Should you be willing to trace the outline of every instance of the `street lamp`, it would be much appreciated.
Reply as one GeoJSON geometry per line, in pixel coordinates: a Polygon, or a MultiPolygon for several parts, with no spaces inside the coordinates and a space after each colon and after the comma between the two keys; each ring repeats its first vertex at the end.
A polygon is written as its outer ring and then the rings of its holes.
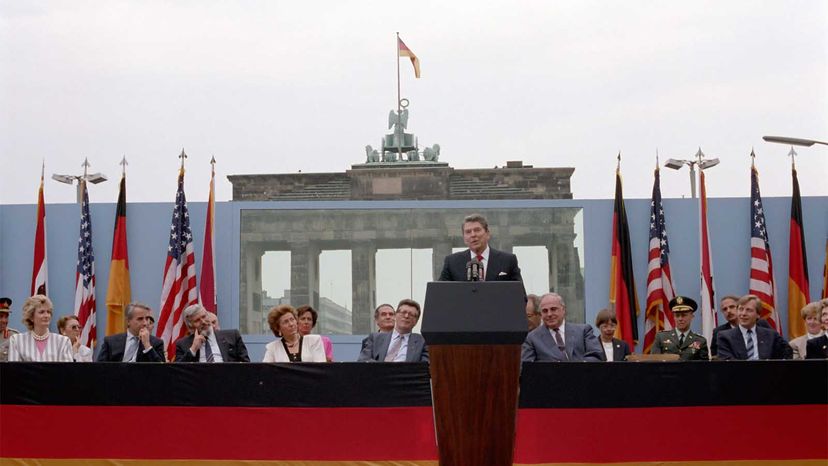
{"type": "Polygon", "coordinates": [[[810,147],[815,144],[819,144],[828,146],[828,142],[806,139],[789,137],[779,136],[763,136],[763,140],[767,142],[777,143],[789,145],[795,145],[799,146],[810,147]]]}
{"type": "Polygon", "coordinates": [[[699,147],[694,160],[675,159],[671,158],[665,163],[665,167],[677,170],[679,170],[685,165],[690,166],[690,174],[691,192],[692,198],[696,198],[696,172],[695,168],[698,164],[699,170],[704,170],[720,164],[719,158],[705,159],[703,153],[699,147]]]}
{"type": "Polygon", "coordinates": [[[80,205],[82,201],[81,180],[95,184],[103,182],[107,180],[106,176],[101,173],[96,173],[88,174],[88,167],[92,166],[88,163],[88,158],[85,158],[83,165],[84,171],[82,175],[69,175],[53,174],[52,179],[56,181],[70,185],[77,181],[77,201],[80,205]]]}

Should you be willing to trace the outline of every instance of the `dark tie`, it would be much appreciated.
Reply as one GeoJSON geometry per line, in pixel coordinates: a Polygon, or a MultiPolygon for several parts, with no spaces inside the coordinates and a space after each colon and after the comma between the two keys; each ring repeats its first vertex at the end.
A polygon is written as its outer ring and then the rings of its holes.
{"type": "Polygon", "coordinates": [[[562,337],[560,333],[560,329],[556,328],[555,330],[554,328],[554,334],[557,346],[558,346],[559,350],[563,353],[565,358],[568,359],[568,356],[566,352],[565,344],[562,337]]]}
{"type": "Polygon", "coordinates": [[[685,338],[684,333],[682,333],[680,334],[679,343],[679,348],[682,348],[684,345],[685,338]]]}
{"type": "Polygon", "coordinates": [[[485,268],[483,264],[483,260],[484,260],[483,256],[479,253],[476,257],[477,261],[480,262],[480,272],[481,274],[480,279],[481,281],[485,281],[485,268]]]}
{"type": "Polygon", "coordinates": [[[753,339],[753,333],[752,329],[748,329],[746,333],[747,335],[747,339],[746,343],[748,360],[754,359],[755,349],[753,339]]]}
{"type": "Polygon", "coordinates": [[[204,347],[205,349],[205,354],[206,362],[211,363],[215,362],[214,356],[208,339],[205,339],[204,347]]]}

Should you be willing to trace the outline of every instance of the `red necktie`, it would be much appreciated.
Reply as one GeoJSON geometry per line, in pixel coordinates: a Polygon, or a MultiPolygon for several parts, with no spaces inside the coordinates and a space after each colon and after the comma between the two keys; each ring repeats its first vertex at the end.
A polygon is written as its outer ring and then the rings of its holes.
{"type": "Polygon", "coordinates": [[[481,281],[485,281],[485,267],[483,262],[484,260],[483,256],[479,253],[476,257],[477,261],[480,262],[481,272],[481,278],[480,276],[481,281]]]}

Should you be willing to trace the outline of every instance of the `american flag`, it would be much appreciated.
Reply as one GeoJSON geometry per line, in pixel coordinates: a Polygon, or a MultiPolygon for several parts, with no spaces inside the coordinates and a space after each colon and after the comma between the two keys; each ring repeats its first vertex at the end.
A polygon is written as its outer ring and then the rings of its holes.
{"type": "Polygon", "coordinates": [[[751,237],[750,241],[751,253],[749,293],[757,296],[761,302],[760,314],[762,318],[766,319],[771,326],[781,334],[782,332],[781,323],[775,304],[776,289],[774,280],[770,247],[759,186],[757,169],[752,164],[751,171],[751,237]]]}
{"type": "Polygon", "coordinates": [[[669,303],[675,295],[669,264],[669,248],[660,188],[660,178],[659,169],[656,168],[652,194],[649,236],[648,270],[647,289],[647,298],[645,320],[645,335],[643,349],[644,355],[649,353],[656,335],[659,331],[670,330],[674,327],[675,323],[674,317],[669,307],[669,303]]]}
{"type": "Polygon", "coordinates": [[[184,191],[184,172],[183,167],[179,173],[175,205],[171,224],[167,258],[164,270],[161,301],[157,332],[157,336],[165,341],[168,356],[175,355],[175,341],[185,335],[186,328],[183,322],[182,312],[187,306],[198,303],[198,289],[196,283],[195,261],[193,241],[184,191]]]}
{"type": "Polygon", "coordinates": [[[82,331],[80,338],[81,344],[93,348],[96,337],[96,319],[95,278],[94,255],[92,243],[92,233],[87,186],[85,180],[80,180],[82,196],[79,239],[78,244],[78,258],[77,262],[74,307],[74,313],[78,318],[82,331]]]}

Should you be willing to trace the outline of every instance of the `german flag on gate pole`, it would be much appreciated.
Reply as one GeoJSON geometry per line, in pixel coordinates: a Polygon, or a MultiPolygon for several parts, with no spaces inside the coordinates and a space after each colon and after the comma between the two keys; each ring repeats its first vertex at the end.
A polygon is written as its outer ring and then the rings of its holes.
{"type": "Polygon", "coordinates": [[[611,268],[609,302],[609,308],[615,311],[618,324],[615,333],[615,337],[626,341],[633,351],[638,340],[637,318],[639,311],[639,306],[636,292],[632,261],[629,228],[623,198],[620,170],[620,154],[619,152],[617,169],[613,218],[611,268]]]}
{"type": "MultiPolygon", "coordinates": [[[[107,314],[106,336],[125,332],[125,316],[124,311],[126,306],[131,300],[131,292],[129,272],[126,221],[126,183],[124,170],[121,179],[115,221],[109,279],[106,298],[107,314]]],[[[126,160],[121,162],[125,170],[126,160]]]]}
{"type": "Polygon", "coordinates": [[[800,192],[798,180],[794,162],[795,152],[791,148],[792,166],[792,179],[793,189],[791,207],[789,250],[788,308],[789,338],[794,338],[805,334],[804,322],[800,315],[801,309],[810,302],[809,295],[809,282],[800,192]]]}

